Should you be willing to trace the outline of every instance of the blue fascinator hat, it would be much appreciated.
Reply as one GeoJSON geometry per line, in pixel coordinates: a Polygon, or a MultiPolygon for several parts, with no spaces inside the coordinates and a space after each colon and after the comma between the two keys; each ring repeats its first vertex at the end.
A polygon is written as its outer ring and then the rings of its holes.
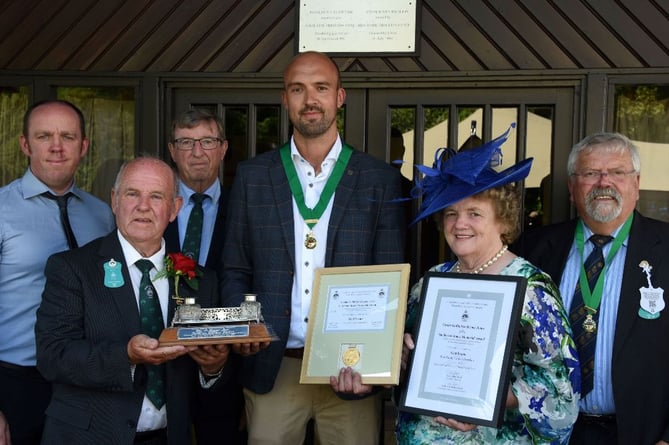
{"type": "Polygon", "coordinates": [[[492,167],[499,164],[501,153],[501,146],[507,139],[511,129],[516,127],[513,122],[505,133],[491,141],[459,153],[452,149],[442,148],[435,153],[435,160],[432,167],[417,165],[416,167],[424,176],[422,180],[418,181],[411,192],[411,197],[416,198],[422,196],[423,200],[417,215],[411,225],[465,198],[475,195],[488,189],[497,187],[524,179],[529,174],[533,158],[526,159],[500,172],[496,171],[492,167]]]}

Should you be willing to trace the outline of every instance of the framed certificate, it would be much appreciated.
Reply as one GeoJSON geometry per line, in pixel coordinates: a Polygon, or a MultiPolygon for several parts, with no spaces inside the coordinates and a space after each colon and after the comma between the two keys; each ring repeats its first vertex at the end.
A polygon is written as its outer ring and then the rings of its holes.
{"type": "Polygon", "coordinates": [[[387,265],[324,268],[316,269],[304,355],[301,371],[300,383],[329,383],[329,377],[338,375],[341,368],[349,367],[361,374],[363,384],[398,384],[402,342],[406,309],[410,264],[392,264],[387,265]]]}
{"type": "Polygon", "coordinates": [[[401,397],[399,409],[431,416],[441,416],[479,425],[499,427],[502,421],[506,402],[510,369],[517,340],[517,333],[527,283],[525,277],[428,272],[424,279],[416,328],[414,334],[415,348],[409,363],[407,386],[401,397]]]}

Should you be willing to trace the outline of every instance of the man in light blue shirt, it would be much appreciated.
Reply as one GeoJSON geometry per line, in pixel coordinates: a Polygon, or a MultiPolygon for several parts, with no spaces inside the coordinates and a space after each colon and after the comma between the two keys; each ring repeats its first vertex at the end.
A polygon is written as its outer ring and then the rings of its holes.
{"type": "MultiPolygon", "coordinates": [[[[54,100],[36,103],[26,112],[20,143],[21,150],[29,159],[29,167],[24,176],[0,189],[0,324],[4,333],[0,348],[0,410],[6,419],[13,444],[39,444],[45,411],[51,394],[50,386],[35,369],[36,360],[34,324],[45,281],[44,268],[47,259],[51,254],[84,244],[113,230],[114,220],[108,205],[74,185],[74,177],[80,161],[87,153],[89,142],[85,134],[84,116],[77,107],[67,101],[54,100]],[[66,195],[66,212],[74,239],[68,241],[57,198],[66,195]]],[[[0,440],[6,433],[5,425],[0,425],[0,440]]]]}
{"type": "Polygon", "coordinates": [[[550,274],[559,286],[566,308],[570,310],[570,319],[579,355],[581,378],[579,416],[570,439],[571,445],[628,444],[669,444],[669,385],[667,361],[669,354],[669,317],[667,313],[665,289],[669,289],[669,224],[643,216],[635,208],[640,195],[641,158],[638,148],[626,136],[616,133],[598,133],[587,137],[572,147],[567,166],[570,197],[579,217],[570,221],[539,228],[524,235],[515,251],[550,274]]]}

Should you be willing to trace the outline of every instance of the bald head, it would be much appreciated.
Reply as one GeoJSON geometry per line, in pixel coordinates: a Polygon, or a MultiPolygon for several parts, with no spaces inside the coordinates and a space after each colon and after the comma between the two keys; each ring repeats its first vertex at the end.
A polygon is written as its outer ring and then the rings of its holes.
{"type": "Polygon", "coordinates": [[[284,86],[291,70],[297,65],[298,66],[305,64],[315,64],[324,62],[329,65],[337,80],[336,87],[341,88],[342,86],[339,68],[331,58],[325,54],[314,51],[306,51],[308,52],[300,53],[293,57],[283,72],[284,86]]]}

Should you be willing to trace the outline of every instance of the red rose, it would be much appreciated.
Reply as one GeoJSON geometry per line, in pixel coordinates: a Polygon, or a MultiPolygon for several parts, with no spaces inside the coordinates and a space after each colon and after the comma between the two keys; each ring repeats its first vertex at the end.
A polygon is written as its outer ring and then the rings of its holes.
{"type": "Polygon", "coordinates": [[[196,276],[196,271],[197,263],[193,259],[187,256],[180,253],[170,253],[169,256],[172,262],[172,266],[174,271],[179,274],[187,275],[190,280],[196,276]]]}
{"type": "Polygon", "coordinates": [[[175,297],[178,305],[183,301],[179,295],[179,285],[180,277],[184,276],[186,285],[192,289],[197,291],[199,287],[197,277],[202,276],[202,271],[198,267],[196,261],[189,257],[181,253],[169,253],[164,257],[165,267],[155,275],[154,280],[165,277],[170,277],[174,279],[174,287],[175,297]]]}

